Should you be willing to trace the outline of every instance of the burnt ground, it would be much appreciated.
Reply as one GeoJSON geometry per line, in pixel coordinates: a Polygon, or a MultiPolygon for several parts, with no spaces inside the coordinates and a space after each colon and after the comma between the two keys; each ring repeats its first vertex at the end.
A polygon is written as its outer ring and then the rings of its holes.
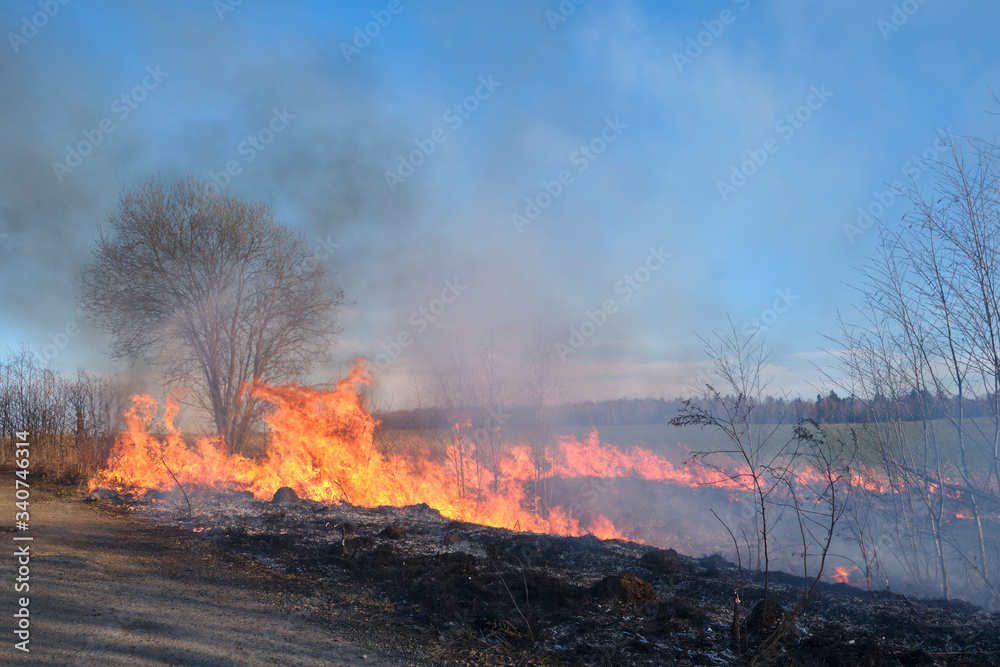
{"type": "Polygon", "coordinates": [[[436,664],[497,665],[699,665],[750,663],[793,665],[990,665],[1000,664],[1000,615],[959,601],[919,600],[884,592],[870,592],[842,584],[821,584],[794,620],[781,617],[801,600],[802,579],[772,571],[768,605],[758,606],[763,594],[761,576],[744,573],[743,588],[738,567],[718,556],[697,559],[629,542],[521,533],[452,521],[427,506],[364,508],[284,498],[282,502],[258,502],[243,493],[215,493],[192,496],[190,514],[185,499],[153,493],[142,499],[99,499],[119,513],[190,535],[190,548],[217,550],[233,563],[261,565],[304,586],[315,606],[342,621],[363,613],[417,634],[436,664]],[[776,626],[787,630],[766,654],[755,648],[772,636],[776,626]],[[739,593],[743,602],[737,606],[739,641],[733,637],[734,600],[739,593]]]}
{"type": "Polygon", "coordinates": [[[41,487],[31,481],[30,530],[14,535],[31,535],[28,592],[13,591],[17,567],[13,542],[14,485],[11,473],[0,474],[0,527],[2,587],[0,598],[0,665],[66,666],[71,665],[117,666],[176,665],[199,667],[266,665],[431,665],[440,663],[420,640],[421,631],[399,615],[386,613],[384,600],[328,592],[321,585],[238,556],[217,541],[201,539],[191,531],[138,519],[124,506],[83,502],[83,495],[61,487],[41,487]],[[14,615],[21,595],[30,598],[30,654],[14,649],[14,615]]]}

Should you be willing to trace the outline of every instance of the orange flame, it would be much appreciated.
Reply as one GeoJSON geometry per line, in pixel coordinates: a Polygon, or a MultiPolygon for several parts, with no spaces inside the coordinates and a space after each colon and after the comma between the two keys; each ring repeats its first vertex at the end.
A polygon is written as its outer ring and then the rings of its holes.
{"type": "MultiPolygon", "coordinates": [[[[118,436],[107,466],[91,482],[91,489],[100,486],[143,492],[152,489],[211,487],[250,491],[259,500],[270,500],[279,487],[290,486],[299,496],[326,503],[345,501],[363,507],[427,504],[450,518],[497,527],[577,536],[589,533],[603,539],[627,537],[605,515],[578,517],[576,507],[545,507],[532,491],[538,471],[529,445],[512,446],[494,468],[503,474],[488,475],[467,432],[472,423],[456,423],[444,457],[385,454],[377,449],[373,436],[378,425],[359,399],[358,387],[371,381],[363,360],[332,391],[294,385],[254,385],[253,393],[275,407],[265,419],[270,430],[266,454],[259,461],[237,455],[227,456],[221,438],[205,437],[188,447],[174,421],[179,411],[175,397],[167,399],[161,435],[153,435],[159,404],[148,395],[136,395],[125,417],[128,431],[118,436]]],[[[635,479],[687,486],[711,485],[727,490],[732,501],[748,488],[749,472],[739,469],[724,472],[696,461],[679,466],[644,448],[634,447],[627,451],[601,442],[595,429],[582,442],[571,436],[559,436],[554,447],[545,448],[544,476],[563,478],[635,479]]],[[[806,468],[797,473],[797,483],[807,485],[826,481],[816,471],[806,468]]],[[[873,478],[854,475],[849,485],[880,491],[883,485],[873,478]]]]}
{"type": "MultiPolygon", "coordinates": [[[[374,445],[373,434],[378,424],[361,403],[357,389],[370,380],[363,361],[334,390],[326,391],[308,387],[256,385],[253,392],[276,408],[265,418],[271,432],[265,458],[257,461],[237,455],[226,456],[221,438],[200,438],[194,447],[188,447],[173,422],[178,412],[176,400],[167,399],[162,436],[152,435],[159,404],[148,395],[136,395],[125,416],[128,432],[119,435],[106,468],[93,479],[90,485],[141,491],[196,486],[249,490],[259,500],[270,500],[277,489],[287,485],[303,497],[327,503],[345,501],[365,507],[427,503],[447,517],[497,527],[569,535],[593,534],[602,539],[625,537],[609,518],[601,515],[581,523],[571,509],[555,506],[538,512],[539,500],[530,491],[537,472],[528,445],[512,446],[499,466],[504,471],[499,480],[463,471],[465,483],[456,483],[460,465],[472,467],[476,458],[474,443],[462,440],[462,428],[455,424],[452,444],[444,462],[428,457],[415,461],[401,455],[384,455],[374,445]]],[[[596,430],[581,442],[570,436],[560,437],[556,446],[547,450],[547,475],[569,478],[631,478],[687,485],[713,484],[736,490],[742,488],[738,482],[696,462],[679,467],[639,446],[626,453],[617,447],[600,444],[596,430]]]]}
{"type": "Polygon", "coordinates": [[[834,568],[834,573],[830,576],[836,583],[848,583],[849,580],[852,573],[858,570],[858,566],[853,566],[849,569],[845,567],[838,566],[834,568]]]}

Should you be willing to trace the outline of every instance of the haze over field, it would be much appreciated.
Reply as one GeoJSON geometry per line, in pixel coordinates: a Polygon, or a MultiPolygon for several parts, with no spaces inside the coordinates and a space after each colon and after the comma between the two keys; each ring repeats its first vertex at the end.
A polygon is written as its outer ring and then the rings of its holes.
{"type": "Polygon", "coordinates": [[[212,180],[222,191],[272,203],[282,221],[305,234],[352,304],[341,312],[342,337],[316,381],[338,378],[357,355],[395,354],[392,341],[409,341],[378,378],[379,389],[401,406],[413,402],[413,379],[424,383],[448,358],[450,344],[492,327],[511,361],[521,358],[540,315],[571,399],[682,395],[706,362],[695,332],[759,326],[773,353],[769,374],[792,392],[813,396],[824,339],[855,298],[856,268],[875,247],[874,229],[858,208],[896,222],[907,207],[890,187],[925,175],[940,128],[991,139],[996,133],[996,33],[1000,9],[992,3],[854,1],[806,7],[790,0],[699,3],[680,7],[653,2],[434,2],[304,3],[281,7],[223,1],[158,4],[6,2],[0,12],[5,41],[0,67],[4,121],[0,144],[0,281],[3,297],[0,348],[26,341],[59,370],[131,367],[106,359],[107,336],[77,311],[78,277],[100,224],[113,211],[121,189],[157,173],[170,180],[187,171],[212,180]]]}
{"type": "MultiPolygon", "coordinates": [[[[994,4],[888,0],[803,5],[789,0],[722,0],[682,4],[635,0],[469,3],[450,0],[276,3],[31,0],[4,5],[0,76],[5,116],[0,138],[0,469],[86,487],[89,498],[160,508],[200,538],[262,538],[259,560],[295,539],[269,518],[274,504],[310,501],[330,512],[392,506],[468,524],[576,538],[581,556],[597,538],[633,541],[659,550],[629,557],[657,580],[655,623],[687,613],[672,604],[681,552],[736,558],[717,626],[697,635],[759,662],[793,628],[822,580],[995,606],[1000,603],[1000,78],[996,38],[1000,8],[994,4]],[[753,618],[771,616],[771,574],[781,569],[803,586],[769,638],[751,639],[753,618]],[[245,500],[254,520],[226,525],[211,503],[245,500]],[[750,570],[761,570],[761,586],[743,582],[750,570]]],[[[413,562],[343,517],[316,525],[328,566],[413,562]]],[[[486,552],[534,647],[531,602],[568,595],[532,591],[518,555],[526,614],[486,552]]],[[[439,545],[474,558],[455,525],[439,545]]],[[[869,626],[871,636],[893,644],[906,632],[869,626]]],[[[481,624],[469,636],[492,642],[499,624],[481,624]]],[[[399,525],[376,538],[408,539],[399,525]]]]}

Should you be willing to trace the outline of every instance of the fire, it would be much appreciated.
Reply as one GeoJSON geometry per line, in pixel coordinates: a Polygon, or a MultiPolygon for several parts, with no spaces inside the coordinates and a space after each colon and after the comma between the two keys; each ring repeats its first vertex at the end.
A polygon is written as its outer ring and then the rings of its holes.
{"type": "Polygon", "coordinates": [[[852,573],[858,570],[858,566],[852,566],[850,569],[842,566],[838,566],[834,568],[834,573],[830,576],[836,583],[848,583],[849,580],[852,573]]]}
{"type": "Polygon", "coordinates": [[[635,447],[628,454],[613,446],[601,444],[596,429],[587,436],[583,444],[570,436],[561,436],[551,468],[556,476],[571,478],[583,476],[607,478],[630,478],[691,486],[710,485],[731,489],[745,488],[735,479],[740,473],[726,475],[697,464],[689,464],[683,467],[676,467],[668,461],[641,447],[635,447]]]}
{"type": "MultiPolygon", "coordinates": [[[[303,497],[327,503],[344,501],[361,506],[428,504],[449,518],[504,528],[569,535],[592,534],[603,539],[626,537],[608,518],[602,515],[588,519],[583,526],[571,508],[552,506],[541,512],[532,490],[536,472],[528,445],[512,446],[500,466],[504,474],[497,481],[475,466],[474,443],[462,441],[458,424],[454,430],[454,442],[443,462],[429,458],[414,461],[401,455],[384,455],[374,446],[373,434],[378,424],[360,401],[357,387],[370,381],[364,363],[360,363],[330,391],[294,385],[253,387],[255,393],[276,408],[266,419],[271,431],[266,456],[257,461],[236,455],[227,456],[219,438],[201,438],[194,447],[187,446],[174,422],[178,411],[176,401],[168,400],[162,424],[162,435],[153,435],[159,404],[148,395],[137,395],[125,416],[128,431],[118,437],[107,468],[99,472],[90,485],[135,490],[211,487],[250,491],[258,500],[270,500],[277,489],[288,485],[303,497]]],[[[627,452],[613,446],[601,444],[595,430],[581,442],[566,435],[547,451],[548,475],[570,479],[587,477],[639,479],[687,485],[715,484],[731,489],[742,488],[736,481],[696,462],[680,467],[639,446],[627,452]]]]}

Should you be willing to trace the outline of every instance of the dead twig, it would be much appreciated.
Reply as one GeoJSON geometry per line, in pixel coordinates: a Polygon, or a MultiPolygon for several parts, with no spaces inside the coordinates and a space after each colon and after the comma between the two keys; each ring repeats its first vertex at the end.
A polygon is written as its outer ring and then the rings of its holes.
{"type": "Polygon", "coordinates": [[[338,480],[334,479],[334,483],[336,484],[343,494],[347,503],[351,505],[351,502],[349,496],[346,491],[343,487],[338,480]]]}
{"type": "Polygon", "coordinates": [[[188,518],[190,519],[192,516],[192,506],[189,498],[183,486],[182,486],[177,478],[167,465],[164,459],[161,456],[161,461],[167,471],[173,479],[183,494],[188,506],[188,518]]]}
{"type": "MultiPolygon", "coordinates": [[[[494,568],[515,609],[525,625],[532,643],[536,642],[535,641],[531,625],[527,617],[522,613],[520,608],[506,583],[504,578],[491,554],[487,552],[487,556],[494,568]]],[[[528,592],[526,578],[524,571],[523,564],[518,561],[521,565],[525,588],[526,608],[528,604],[528,592]]]]}
{"type": "Polygon", "coordinates": [[[710,508],[710,511],[723,526],[730,536],[734,544],[740,575],[740,579],[739,590],[735,598],[733,606],[733,619],[731,627],[731,631],[732,637],[737,647],[737,657],[742,657],[742,644],[741,621],[740,604],[744,589],[743,570],[740,550],[737,540],[727,524],[722,520],[714,510],[710,508]]]}

